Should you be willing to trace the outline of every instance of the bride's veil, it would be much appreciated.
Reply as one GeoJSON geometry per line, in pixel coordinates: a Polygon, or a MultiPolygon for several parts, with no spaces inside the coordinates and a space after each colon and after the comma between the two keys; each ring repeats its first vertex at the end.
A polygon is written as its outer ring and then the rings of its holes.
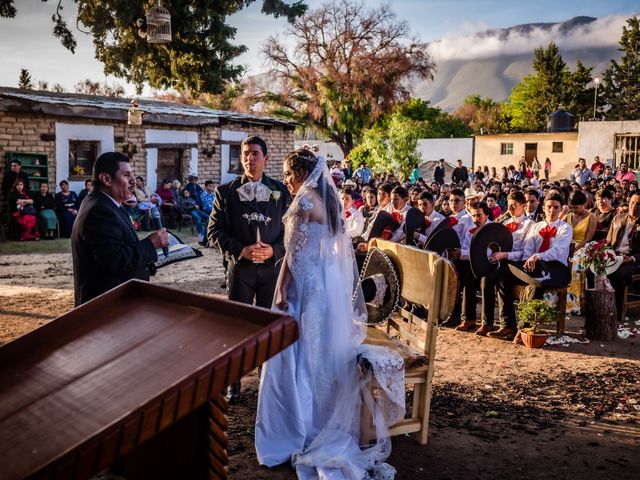
{"type": "MultiPolygon", "coordinates": [[[[385,423],[370,394],[366,376],[362,374],[358,366],[359,349],[366,335],[367,312],[361,287],[352,242],[345,230],[344,213],[338,192],[325,161],[304,150],[297,150],[294,155],[307,155],[312,162],[316,160],[315,166],[299,190],[284,218],[285,223],[292,220],[288,217],[309,208],[320,209],[314,211],[315,217],[322,219],[319,223],[326,225],[326,234],[322,234],[320,250],[321,266],[328,277],[325,283],[324,301],[328,304],[323,325],[328,330],[323,337],[330,345],[330,352],[310,353],[310,368],[322,377],[332,379],[330,391],[315,391],[316,398],[328,398],[332,408],[327,417],[328,421],[312,442],[292,457],[292,462],[303,478],[309,476],[310,470],[325,468],[339,468],[348,478],[361,479],[363,471],[373,471],[389,456],[391,445],[385,423]],[[360,424],[363,405],[371,411],[377,436],[374,444],[360,448],[360,424]]],[[[327,383],[318,380],[316,388],[327,389],[327,383]]],[[[285,245],[296,244],[285,237],[285,245]]],[[[290,235],[300,234],[289,228],[290,235]]],[[[301,335],[305,335],[303,324],[301,335]]]]}

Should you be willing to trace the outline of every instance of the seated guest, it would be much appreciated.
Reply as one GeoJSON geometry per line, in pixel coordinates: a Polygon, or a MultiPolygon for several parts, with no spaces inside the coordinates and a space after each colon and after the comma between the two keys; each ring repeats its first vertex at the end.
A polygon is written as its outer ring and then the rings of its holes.
{"type": "Polygon", "coordinates": [[[418,197],[422,191],[421,187],[415,185],[409,188],[409,198],[408,202],[411,207],[417,208],[418,206],[418,197]]]}
{"type": "MultiPolygon", "coordinates": [[[[595,215],[586,209],[587,197],[583,191],[578,190],[572,193],[569,200],[570,212],[567,216],[565,221],[572,227],[573,237],[574,249],[578,250],[593,239],[597,225],[597,220],[595,215]]],[[[577,270],[575,267],[572,272],[572,279],[567,292],[567,309],[571,314],[578,315],[581,313],[584,295],[586,272],[577,270]]]]}
{"type": "Polygon", "coordinates": [[[174,199],[174,203],[177,205],[180,201],[181,198],[182,186],[181,182],[177,179],[176,179],[172,181],[171,186],[171,191],[173,195],[174,199]]]}
{"type": "Polygon", "coordinates": [[[506,261],[519,262],[523,260],[524,242],[530,228],[534,222],[525,214],[525,208],[527,201],[524,193],[518,191],[510,194],[507,199],[507,211],[508,217],[502,222],[511,233],[513,240],[513,246],[511,251],[494,252],[489,259],[494,262],[502,262],[500,268],[481,279],[482,304],[482,325],[475,333],[479,335],[486,335],[496,338],[512,340],[516,332],[515,315],[509,315],[509,308],[513,309],[513,296],[510,283],[504,282],[512,277],[506,261]],[[498,310],[500,321],[500,328],[495,332],[494,327],[494,310],[496,294],[496,289],[498,296],[498,310]],[[497,288],[507,284],[508,292],[497,288]]]}
{"type": "Polygon", "coordinates": [[[201,193],[203,192],[203,188],[198,184],[198,175],[188,175],[188,182],[185,188],[189,191],[191,199],[195,200],[198,206],[201,210],[201,193]]]}
{"type": "Polygon", "coordinates": [[[623,256],[623,263],[615,272],[608,276],[611,283],[615,291],[616,306],[619,323],[623,320],[622,316],[624,296],[624,287],[630,285],[632,275],[640,273],[640,229],[638,228],[640,219],[640,193],[634,192],[629,201],[628,213],[619,214],[613,220],[607,236],[607,241],[618,254],[623,256]]]}
{"type": "Polygon", "coordinates": [[[205,183],[205,187],[204,191],[200,193],[200,203],[202,211],[208,215],[210,215],[212,211],[215,198],[215,185],[213,181],[207,180],[205,183]]]}
{"type": "Polygon", "coordinates": [[[422,232],[415,232],[414,238],[419,246],[423,246],[435,228],[445,217],[435,210],[434,198],[430,192],[425,191],[420,193],[418,200],[418,207],[425,216],[425,226],[422,232]]]}
{"type": "Polygon", "coordinates": [[[340,192],[340,197],[343,207],[345,218],[345,230],[349,238],[353,239],[362,235],[365,225],[365,221],[361,212],[354,206],[353,195],[353,191],[349,188],[343,188],[340,192]]]}
{"type": "Polygon", "coordinates": [[[156,193],[162,201],[161,204],[161,210],[169,219],[169,228],[176,228],[176,222],[179,212],[176,206],[176,200],[172,191],[172,183],[170,179],[164,179],[161,186],[157,189],[156,193]]]}
{"type": "Polygon", "coordinates": [[[85,188],[81,190],[81,191],[78,196],[78,200],[79,204],[81,204],[85,197],[93,190],[93,186],[92,181],[93,180],[89,179],[85,181],[85,188]]]}
{"type": "Polygon", "coordinates": [[[378,206],[377,197],[375,190],[369,187],[365,187],[363,195],[363,205],[359,209],[365,220],[366,225],[367,220],[372,217],[378,206]]]}
{"type": "Polygon", "coordinates": [[[596,207],[591,210],[596,216],[597,221],[596,230],[593,240],[597,241],[606,238],[610,226],[613,219],[617,213],[613,206],[613,193],[609,188],[604,188],[597,191],[595,195],[595,201],[596,207]]]}
{"type": "Polygon", "coordinates": [[[390,213],[393,211],[393,206],[391,203],[391,193],[393,188],[389,183],[384,183],[377,188],[377,199],[379,206],[379,208],[390,213]]]}
{"type": "Polygon", "coordinates": [[[395,231],[390,239],[390,241],[398,243],[402,242],[404,238],[404,221],[406,216],[406,212],[411,209],[411,207],[408,202],[408,191],[402,186],[393,187],[391,194],[391,201],[392,209],[390,213],[400,224],[400,227],[395,231]]]}
{"type": "Polygon", "coordinates": [[[79,204],[78,195],[74,192],[70,190],[69,182],[65,180],[62,180],[59,185],[62,190],[55,195],[56,212],[60,223],[60,228],[61,236],[65,238],[70,238],[73,225],[79,209],[79,204]]]}
{"type": "Polygon", "coordinates": [[[34,194],[34,207],[38,215],[38,225],[41,237],[47,240],[52,240],[54,237],[54,233],[57,227],[57,220],[55,212],[55,200],[52,194],[50,193],[48,184],[43,182],[40,185],[38,193],[34,194]]]}
{"type": "MultiPolygon", "coordinates": [[[[460,277],[460,282],[462,289],[462,304],[464,307],[461,317],[461,322],[455,329],[459,331],[467,331],[476,328],[476,293],[481,283],[472,272],[470,265],[470,247],[471,241],[480,229],[492,222],[489,220],[490,210],[486,203],[474,203],[470,208],[474,226],[464,232],[464,238],[461,242],[460,256],[457,264],[466,263],[464,267],[458,270],[460,277]]],[[[480,328],[480,334],[484,334],[484,330],[489,330],[480,328]]]]}
{"type": "Polygon", "coordinates": [[[9,213],[13,224],[14,238],[24,241],[31,240],[39,240],[39,233],[37,225],[36,211],[34,207],[34,201],[25,189],[25,183],[19,176],[8,194],[8,203],[9,213]]]}
{"type": "MultiPolygon", "coordinates": [[[[476,226],[473,219],[467,212],[465,208],[465,200],[463,190],[456,188],[451,191],[449,198],[449,204],[451,211],[451,215],[447,218],[448,226],[452,227],[458,236],[461,245],[461,249],[453,249],[449,251],[449,257],[453,262],[460,279],[465,278],[470,269],[469,262],[460,259],[462,249],[469,249],[464,243],[468,231],[476,226]]],[[[462,281],[452,313],[444,323],[445,326],[453,326],[461,323],[462,303],[462,281]]],[[[465,317],[470,317],[474,315],[471,311],[472,308],[475,312],[475,297],[473,300],[473,305],[469,296],[466,299],[469,304],[465,304],[465,317]]]]}
{"type": "Polygon", "coordinates": [[[190,215],[193,219],[197,227],[198,234],[200,238],[200,242],[204,237],[205,229],[207,225],[209,217],[206,213],[202,212],[194,199],[191,198],[189,190],[186,188],[182,190],[180,200],[178,207],[180,211],[183,215],[190,215]]]}
{"type": "Polygon", "coordinates": [[[135,185],[133,193],[137,202],[134,213],[141,221],[143,230],[150,230],[152,220],[156,230],[162,229],[162,222],[159,207],[155,204],[151,202],[151,190],[145,185],[143,177],[137,176],[135,180],[135,185]]]}
{"type": "Polygon", "coordinates": [[[534,188],[528,188],[525,193],[527,199],[527,203],[525,213],[533,222],[537,222],[545,220],[545,215],[543,210],[543,206],[540,201],[540,195],[538,191],[534,188]]]}
{"type": "MultiPolygon", "coordinates": [[[[546,264],[553,263],[568,270],[568,259],[572,237],[572,231],[570,225],[563,221],[559,220],[559,215],[562,209],[562,196],[555,194],[550,194],[545,197],[544,203],[545,221],[538,222],[530,226],[526,235],[522,255],[523,262],[513,261],[517,265],[521,265],[524,271],[531,273],[538,267],[545,271],[546,264]]],[[[511,274],[505,275],[498,279],[497,287],[498,295],[504,306],[504,312],[501,316],[501,322],[506,326],[490,336],[506,339],[513,337],[515,333],[516,319],[513,292],[513,286],[522,283],[511,274]]],[[[540,298],[542,294],[541,290],[536,288],[535,297],[540,298]]]]}
{"type": "Polygon", "coordinates": [[[493,220],[498,219],[502,215],[502,211],[501,207],[497,203],[497,198],[495,194],[489,193],[486,198],[486,202],[491,212],[491,219],[493,220]]]}

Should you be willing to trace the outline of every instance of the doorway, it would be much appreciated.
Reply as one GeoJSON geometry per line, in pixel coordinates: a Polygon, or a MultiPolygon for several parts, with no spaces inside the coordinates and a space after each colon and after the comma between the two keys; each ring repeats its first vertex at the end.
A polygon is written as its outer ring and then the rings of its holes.
{"type": "Polygon", "coordinates": [[[157,175],[157,183],[156,187],[161,187],[163,179],[169,179],[172,181],[177,179],[183,182],[182,175],[182,161],[183,153],[182,149],[168,149],[158,148],[157,165],[156,171],[157,175]]]}
{"type": "Polygon", "coordinates": [[[527,166],[531,166],[534,157],[537,157],[537,143],[525,143],[525,160],[527,164],[527,166]]]}

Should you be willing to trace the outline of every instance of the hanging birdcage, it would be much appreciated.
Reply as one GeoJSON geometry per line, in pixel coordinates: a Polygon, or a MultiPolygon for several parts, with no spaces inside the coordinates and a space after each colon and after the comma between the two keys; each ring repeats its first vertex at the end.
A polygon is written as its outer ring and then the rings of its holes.
{"type": "Polygon", "coordinates": [[[143,110],[139,108],[139,104],[138,104],[136,99],[132,99],[128,112],[128,125],[142,125],[142,118],[144,114],[143,110]]]}
{"type": "Polygon", "coordinates": [[[146,38],[149,43],[157,43],[159,44],[171,42],[171,17],[168,10],[163,7],[160,0],[158,0],[157,5],[146,12],[146,38]]]}

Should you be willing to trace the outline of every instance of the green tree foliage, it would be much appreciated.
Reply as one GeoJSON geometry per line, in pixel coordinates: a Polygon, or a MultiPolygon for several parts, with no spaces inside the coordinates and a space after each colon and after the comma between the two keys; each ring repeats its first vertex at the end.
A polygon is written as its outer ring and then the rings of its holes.
{"type": "Polygon", "coordinates": [[[451,114],[456,118],[460,119],[474,134],[490,134],[503,133],[508,131],[508,125],[504,122],[502,112],[502,103],[493,101],[490,97],[483,98],[479,94],[466,97],[462,105],[451,114]]]}
{"type": "Polygon", "coordinates": [[[606,113],[606,118],[614,120],[640,119],[640,19],[633,17],[626,20],[628,25],[623,28],[620,44],[623,54],[619,61],[612,60],[610,65],[603,75],[602,101],[597,103],[609,105],[606,113]]]}
{"type": "MultiPolygon", "coordinates": [[[[155,5],[155,1],[91,0],[74,0],[78,5],[78,23],[92,35],[97,59],[103,63],[105,74],[125,79],[135,84],[139,92],[145,83],[158,90],[171,88],[197,96],[200,92],[221,93],[227,81],[239,79],[243,68],[233,64],[235,58],[246,51],[246,47],[232,44],[237,30],[226,23],[227,17],[243,9],[256,0],[164,0],[163,5],[171,13],[172,43],[159,45],[150,44],[138,35],[137,20],[144,17],[146,8],[155,5]]],[[[262,12],[276,17],[284,16],[291,22],[306,11],[306,6],[301,0],[289,4],[282,0],[262,0],[262,12]]],[[[75,37],[61,16],[62,7],[59,2],[52,17],[54,34],[68,50],[74,53],[76,45],[75,37]]],[[[0,0],[0,16],[11,18],[17,15],[13,0],[0,0]]]]}
{"type": "Polygon", "coordinates": [[[28,70],[29,69],[21,69],[20,75],[19,77],[18,88],[23,89],[32,89],[33,87],[32,82],[31,75],[28,70]]]}
{"type": "Polygon", "coordinates": [[[593,87],[587,88],[591,81],[591,69],[584,66],[581,62],[577,62],[575,71],[571,72],[564,62],[556,45],[552,42],[546,49],[538,48],[534,50],[534,73],[523,78],[512,90],[511,96],[501,112],[502,119],[508,121],[509,128],[514,131],[528,132],[545,131],[548,116],[555,111],[561,105],[576,116],[587,116],[593,95],[593,87]]]}
{"type": "Polygon", "coordinates": [[[471,132],[464,124],[462,120],[429,105],[429,101],[413,98],[396,106],[391,114],[385,116],[378,121],[377,125],[365,131],[361,143],[352,150],[349,156],[355,165],[364,160],[374,172],[395,172],[402,178],[408,178],[413,168],[419,164],[421,159],[420,155],[416,150],[418,140],[422,138],[444,138],[468,136],[471,132]]]}
{"type": "Polygon", "coordinates": [[[275,82],[271,82],[269,90],[252,92],[255,101],[265,105],[265,111],[287,115],[314,126],[339,145],[346,156],[366,129],[372,126],[384,114],[391,111],[395,104],[409,98],[409,78],[431,78],[434,66],[426,52],[426,45],[410,35],[407,22],[398,21],[387,4],[368,10],[363,3],[352,0],[336,0],[297,18],[287,32],[287,37],[293,45],[272,37],[266,42],[265,53],[279,82],[277,90],[273,88],[275,82]]]}

